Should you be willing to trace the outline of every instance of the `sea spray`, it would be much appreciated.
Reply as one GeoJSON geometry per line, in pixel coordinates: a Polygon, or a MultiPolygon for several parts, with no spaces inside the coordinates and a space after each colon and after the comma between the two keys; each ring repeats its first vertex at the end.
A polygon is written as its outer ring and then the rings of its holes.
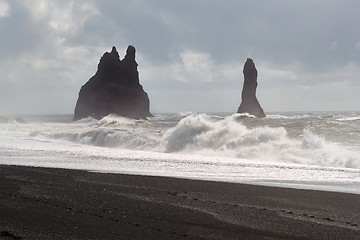
{"type": "MultiPolygon", "coordinates": [[[[331,123],[340,117],[324,118],[314,117],[308,114],[287,116],[279,115],[271,115],[264,119],[249,118],[239,114],[235,114],[227,116],[221,116],[205,114],[188,113],[168,116],[160,116],[145,120],[134,120],[113,115],[109,115],[98,121],[90,118],[67,124],[50,125],[53,127],[40,125],[27,135],[36,140],[45,140],[68,141],[80,144],[114,148],[189,155],[193,154],[213,157],[246,159],[264,162],[294,163],[298,164],[333,167],[360,168],[360,155],[359,146],[349,146],[342,142],[337,142],[327,139],[337,137],[332,135],[324,136],[325,128],[333,125],[343,127],[337,123],[331,123]],[[324,129],[319,128],[324,125],[324,129]]],[[[345,120],[345,124],[350,121],[345,120]]]]}
{"type": "Polygon", "coordinates": [[[336,167],[360,168],[360,153],[353,151],[346,147],[326,140],[322,137],[312,133],[309,129],[305,128],[302,133],[297,138],[288,136],[287,130],[283,127],[274,127],[264,126],[251,128],[244,126],[237,114],[225,118],[219,121],[205,114],[192,114],[182,119],[175,127],[168,130],[164,136],[165,152],[174,152],[192,154],[199,154],[211,156],[232,157],[277,162],[336,167]]]}
{"type": "Polygon", "coordinates": [[[23,124],[14,122],[0,123],[0,164],[24,165],[30,166],[79,169],[104,172],[153,175],[248,183],[360,193],[360,155],[360,122],[356,119],[360,113],[280,113],[268,114],[267,118],[259,119],[237,114],[229,115],[185,113],[161,115],[145,120],[132,120],[111,115],[99,120],[90,118],[73,122],[70,115],[38,116],[24,117],[27,123],[23,124]]]}

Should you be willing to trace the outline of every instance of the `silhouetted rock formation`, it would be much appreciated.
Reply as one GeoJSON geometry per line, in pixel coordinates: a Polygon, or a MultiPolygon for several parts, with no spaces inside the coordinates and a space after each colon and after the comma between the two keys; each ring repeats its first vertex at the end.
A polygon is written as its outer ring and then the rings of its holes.
{"type": "Polygon", "coordinates": [[[243,71],[244,77],[244,81],[242,93],[242,101],[239,107],[237,112],[240,113],[248,113],[256,117],[261,118],[265,117],[266,116],[258,101],[256,97],[257,79],[257,71],[255,67],[255,65],[252,59],[248,58],[245,64],[244,65],[243,71]]]}
{"type": "Polygon", "coordinates": [[[75,109],[74,120],[88,117],[92,117],[99,119],[109,114],[114,113],[121,116],[137,119],[144,119],[153,115],[149,112],[149,99],[147,94],[139,82],[139,75],[137,69],[138,64],[135,60],[135,49],[133,46],[129,46],[126,52],[126,56],[121,61],[115,46],[110,53],[106,52],[100,60],[96,74],[90,78],[88,82],[81,87],[75,109]]]}

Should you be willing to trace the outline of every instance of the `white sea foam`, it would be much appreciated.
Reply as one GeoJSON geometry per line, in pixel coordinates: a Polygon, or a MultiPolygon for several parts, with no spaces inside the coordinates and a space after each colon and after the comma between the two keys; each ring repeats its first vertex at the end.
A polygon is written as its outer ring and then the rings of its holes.
{"type": "Polygon", "coordinates": [[[236,114],[220,119],[215,118],[206,114],[191,114],[182,118],[175,126],[167,128],[163,127],[154,128],[155,122],[134,120],[111,115],[104,118],[99,121],[85,121],[67,125],[62,124],[58,126],[30,132],[30,136],[37,139],[62,140],[83,144],[124,149],[185,154],[251,159],[276,162],[335,167],[360,168],[360,153],[345,146],[328,141],[306,128],[296,137],[289,137],[288,131],[283,127],[271,127],[267,126],[249,127],[245,126],[242,121],[242,115],[236,114]]]}
{"type": "Polygon", "coordinates": [[[221,121],[215,121],[205,114],[191,115],[183,119],[173,128],[167,131],[164,136],[164,141],[166,152],[183,152],[201,154],[211,156],[215,155],[219,156],[234,157],[267,161],[282,162],[334,167],[339,167],[360,168],[360,153],[343,146],[330,142],[306,129],[304,129],[303,134],[297,138],[289,138],[286,128],[280,127],[270,127],[266,126],[251,128],[244,126],[239,120],[239,116],[235,115],[228,117],[221,121]]]}
{"type": "Polygon", "coordinates": [[[311,115],[307,114],[294,114],[296,115],[290,114],[288,112],[288,115],[278,114],[270,114],[266,116],[267,118],[274,119],[302,119],[311,117],[311,115]]]}
{"type": "Polygon", "coordinates": [[[88,118],[84,118],[76,121],[78,123],[83,123],[87,124],[86,123],[90,124],[92,123],[94,124],[98,122],[98,120],[95,120],[97,119],[90,117],[86,117],[88,118]]]}
{"type": "Polygon", "coordinates": [[[336,120],[341,121],[356,121],[360,120],[360,116],[353,116],[349,117],[345,117],[339,118],[336,120]]]}
{"type": "MultiPolygon", "coordinates": [[[[241,115],[222,116],[190,113],[182,115],[161,116],[145,120],[134,120],[111,115],[104,118],[99,121],[91,118],[70,123],[30,121],[26,124],[12,123],[0,123],[0,164],[12,164],[83,169],[94,171],[117,172],[168,176],[273,185],[290,185],[304,188],[329,189],[340,191],[360,192],[360,156],[359,145],[350,145],[331,130],[335,126],[339,132],[345,127],[353,128],[353,125],[333,125],[334,119],[324,120],[318,117],[302,119],[259,119],[245,118],[241,115]]],[[[356,143],[357,136],[348,133],[347,137],[353,137],[356,143]]]]}
{"type": "MultiPolygon", "coordinates": [[[[126,117],[122,117],[114,114],[109,114],[111,115],[106,116],[100,120],[99,119],[98,125],[101,126],[101,125],[105,126],[109,126],[126,125],[132,125],[136,123],[136,120],[127,118],[126,117]]],[[[138,121],[140,121],[139,119],[138,121]]]]}

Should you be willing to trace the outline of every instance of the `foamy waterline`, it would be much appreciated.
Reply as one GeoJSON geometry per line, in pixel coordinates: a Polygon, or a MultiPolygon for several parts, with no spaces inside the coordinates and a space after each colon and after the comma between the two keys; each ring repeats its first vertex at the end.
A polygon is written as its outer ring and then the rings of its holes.
{"type": "MultiPolygon", "coordinates": [[[[34,121],[26,124],[15,123],[1,124],[0,147],[0,164],[4,164],[84,170],[102,172],[161,176],[277,186],[360,193],[360,184],[359,153],[350,147],[326,140],[323,136],[313,133],[318,130],[305,127],[301,129],[293,128],[293,124],[299,124],[302,120],[301,116],[283,117],[278,115],[265,121],[245,118],[239,114],[225,117],[202,114],[187,113],[173,116],[159,116],[148,121],[139,121],[113,116],[108,116],[99,121],[90,118],[71,123],[34,121]],[[288,121],[289,117],[291,122],[278,123],[283,119],[288,121]],[[278,126],[271,126],[272,120],[278,126]],[[292,124],[290,128],[285,124],[292,124]]],[[[357,121],[349,119],[336,121],[357,121]]],[[[303,115],[303,119],[311,116],[303,115]]]]}

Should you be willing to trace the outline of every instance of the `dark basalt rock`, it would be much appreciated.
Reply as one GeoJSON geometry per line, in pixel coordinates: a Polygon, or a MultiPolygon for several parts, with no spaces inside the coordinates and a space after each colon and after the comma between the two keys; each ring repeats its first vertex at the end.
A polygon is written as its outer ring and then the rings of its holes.
{"type": "Polygon", "coordinates": [[[138,65],[135,59],[135,48],[130,45],[127,50],[126,55],[122,61],[115,47],[113,47],[111,52],[106,52],[100,60],[96,74],[86,83],[81,87],[75,109],[74,120],[89,117],[99,119],[111,113],[130,118],[139,119],[144,119],[153,116],[149,110],[149,105],[150,105],[148,96],[139,82],[139,75],[137,69],[138,65]]]}
{"type": "Polygon", "coordinates": [[[248,58],[245,64],[244,65],[243,71],[244,77],[244,81],[242,93],[242,101],[239,107],[237,112],[240,113],[249,113],[249,114],[259,118],[267,117],[266,116],[256,97],[257,79],[257,70],[254,63],[252,59],[248,58]]]}

